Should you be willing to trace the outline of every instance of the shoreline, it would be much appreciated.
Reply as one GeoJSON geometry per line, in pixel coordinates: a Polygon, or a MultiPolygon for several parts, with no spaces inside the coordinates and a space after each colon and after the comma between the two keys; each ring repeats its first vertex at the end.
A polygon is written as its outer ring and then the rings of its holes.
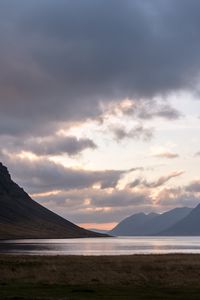
{"type": "Polygon", "coordinates": [[[145,257],[158,256],[162,257],[167,256],[199,256],[200,259],[200,253],[191,252],[191,253],[172,252],[166,253],[143,253],[123,254],[100,255],[96,254],[97,255],[87,254],[39,254],[34,254],[32,253],[24,254],[12,252],[8,253],[4,252],[0,252],[0,257],[13,256],[11,257],[20,258],[33,257],[49,259],[47,258],[59,258],[57,257],[64,258],[90,258],[119,258],[136,257],[134,256],[141,257],[145,257]]]}

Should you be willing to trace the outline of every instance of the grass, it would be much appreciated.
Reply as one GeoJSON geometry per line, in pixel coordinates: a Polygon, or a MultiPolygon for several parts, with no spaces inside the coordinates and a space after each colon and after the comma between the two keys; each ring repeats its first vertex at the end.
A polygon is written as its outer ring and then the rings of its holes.
{"type": "Polygon", "coordinates": [[[92,256],[88,257],[80,256],[57,256],[53,257],[41,256],[22,256],[0,255],[0,299],[13,299],[62,300],[82,300],[86,299],[90,300],[106,299],[127,300],[132,299],[136,300],[145,299],[179,299],[196,300],[200,299],[200,255],[175,255],[144,255],[122,256],[102,256],[98,257],[92,256]]]}
{"type": "Polygon", "coordinates": [[[57,299],[62,300],[130,300],[145,300],[150,299],[154,300],[159,299],[175,299],[180,300],[184,299],[191,300],[196,300],[200,299],[200,288],[191,289],[193,288],[172,288],[150,287],[141,288],[137,287],[126,287],[106,286],[108,285],[100,286],[78,286],[56,285],[12,285],[7,288],[1,286],[1,293],[0,299],[18,299],[23,300],[27,299],[36,300],[42,300],[46,299],[51,300],[57,299]]]}

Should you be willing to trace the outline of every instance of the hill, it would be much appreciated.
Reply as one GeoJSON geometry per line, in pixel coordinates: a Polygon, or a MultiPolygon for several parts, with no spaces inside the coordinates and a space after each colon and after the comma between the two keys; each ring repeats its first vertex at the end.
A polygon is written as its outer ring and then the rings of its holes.
{"type": "Polygon", "coordinates": [[[42,238],[72,238],[95,237],[100,237],[104,235],[92,232],[79,227],[61,217],[32,200],[28,194],[12,180],[7,168],[0,162],[0,239],[18,239],[31,238],[35,239],[42,238]]]}

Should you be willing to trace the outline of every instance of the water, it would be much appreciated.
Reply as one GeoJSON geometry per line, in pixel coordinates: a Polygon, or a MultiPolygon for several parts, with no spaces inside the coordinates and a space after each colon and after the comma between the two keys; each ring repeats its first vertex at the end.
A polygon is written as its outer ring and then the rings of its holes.
{"type": "Polygon", "coordinates": [[[63,239],[55,240],[57,239],[43,240],[20,240],[0,241],[0,253],[30,255],[102,255],[120,255],[143,254],[156,254],[179,253],[200,253],[200,237],[112,237],[110,238],[97,238],[75,239],[63,239]]]}

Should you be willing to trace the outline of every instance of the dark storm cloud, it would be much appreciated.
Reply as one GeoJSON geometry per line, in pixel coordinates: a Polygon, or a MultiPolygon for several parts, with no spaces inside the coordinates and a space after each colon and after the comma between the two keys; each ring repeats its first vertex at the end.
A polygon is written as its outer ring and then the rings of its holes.
{"type": "MultiPolygon", "coordinates": [[[[54,127],[58,126],[58,122],[80,120],[90,117],[96,117],[100,112],[99,103],[106,103],[112,100],[119,100],[127,97],[137,99],[149,99],[157,95],[166,95],[173,91],[185,89],[195,90],[200,67],[200,2],[195,0],[143,1],[121,0],[67,0],[19,1],[3,0],[0,3],[0,36],[1,40],[0,61],[1,66],[0,75],[0,97],[1,101],[0,120],[1,133],[13,134],[28,133],[36,131],[43,132],[52,131],[54,127]]],[[[173,118],[177,116],[166,106],[165,112],[159,114],[164,117],[173,118]]]]}

